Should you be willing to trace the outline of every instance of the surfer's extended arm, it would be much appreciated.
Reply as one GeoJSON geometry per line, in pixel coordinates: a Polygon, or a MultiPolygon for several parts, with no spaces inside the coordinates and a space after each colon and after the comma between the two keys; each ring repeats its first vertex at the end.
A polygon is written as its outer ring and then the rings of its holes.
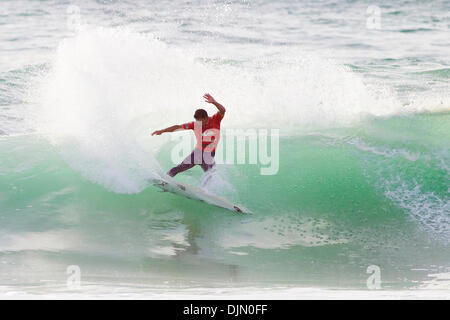
{"type": "Polygon", "coordinates": [[[184,129],[182,125],[174,125],[172,126],[161,130],[157,130],[152,133],[152,137],[154,135],[161,135],[163,133],[169,132],[173,132],[179,130],[184,129]]]}
{"type": "Polygon", "coordinates": [[[216,101],[210,94],[206,93],[203,97],[205,98],[205,102],[210,103],[215,105],[219,111],[220,115],[223,117],[226,111],[225,107],[216,101]]]}

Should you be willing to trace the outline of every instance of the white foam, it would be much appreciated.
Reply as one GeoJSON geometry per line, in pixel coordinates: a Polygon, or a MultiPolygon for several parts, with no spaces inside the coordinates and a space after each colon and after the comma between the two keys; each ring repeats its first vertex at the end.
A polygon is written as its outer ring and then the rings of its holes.
{"type": "Polygon", "coordinates": [[[58,287],[54,285],[50,285],[39,287],[12,287],[4,286],[0,287],[0,299],[7,299],[132,299],[178,299],[185,300],[208,299],[219,300],[223,299],[232,300],[273,300],[323,299],[332,300],[336,299],[355,300],[379,299],[386,300],[406,299],[410,300],[421,299],[450,299],[449,291],[436,289],[430,290],[421,289],[405,290],[376,290],[332,289],[282,286],[262,287],[249,286],[229,287],[200,287],[192,288],[163,286],[157,287],[137,286],[139,285],[125,286],[100,285],[93,283],[83,284],[81,290],[70,290],[64,287],[58,287]]]}
{"type": "Polygon", "coordinates": [[[216,111],[214,107],[203,103],[202,95],[208,91],[227,107],[227,115],[223,122],[224,127],[251,127],[284,128],[286,132],[302,127],[322,127],[351,124],[367,114],[384,115],[399,111],[401,107],[387,95],[383,97],[373,95],[359,76],[343,67],[310,54],[290,51],[268,63],[264,60],[238,66],[205,63],[197,60],[204,53],[173,48],[150,36],[121,29],[84,27],[75,37],[63,40],[56,51],[51,70],[39,90],[38,129],[60,148],[68,162],[90,180],[98,183],[115,192],[131,193],[138,192],[147,186],[147,179],[162,171],[153,155],[170,139],[166,136],[151,137],[150,133],[154,130],[192,120],[193,111],[199,107],[204,107],[211,113],[216,111]]]}
{"type": "Polygon", "coordinates": [[[390,149],[379,147],[372,146],[366,143],[360,138],[352,138],[347,141],[348,144],[352,145],[358,149],[362,151],[369,152],[373,154],[382,156],[387,158],[391,158],[396,156],[400,156],[409,161],[413,162],[417,161],[420,157],[419,153],[415,153],[402,149],[390,149]]]}
{"type": "Polygon", "coordinates": [[[251,221],[239,224],[233,227],[233,232],[228,232],[218,233],[217,236],[222,247],[230,249],[236,249],[244,247],[251,247],[267,249],[287,249],[293,246],[313,247],[347,243],[347,239],[340,237],[333,240],[326,229],[332,227],[329,223],[322,219],[309,220],[307,219],[300,219],[295,222],[291,221],[287,215],[285,218],[279,216],[275,218],[269,217],[256,221],[251,221]]]}

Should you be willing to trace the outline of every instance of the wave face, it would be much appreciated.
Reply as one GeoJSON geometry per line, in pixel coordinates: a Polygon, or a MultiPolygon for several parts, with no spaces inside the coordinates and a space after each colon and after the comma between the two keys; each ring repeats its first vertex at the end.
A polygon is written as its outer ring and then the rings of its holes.
{"type": "MultiPolygon", "coordinates": [[[[109,264],[101,275],[113,278],[118,269],[125,277],[159,280],[221,281],[291,283],[330,286],[360,286],[368,265],[380,265],[391,287],[411,286],[411,282],[419,280],[438,263],[446,266],[450,239],[449,150],[446,146],[450,119],[450,113],[424,114],[369,119],[356,126],[343,129],[330,129],[303,135],[284,137],[280,139],[280,167],[277,176],[261,176],[257,165],[218,166],[217,176],[233,188],[215,188],[221,195],[243,204],[253,212],[252,216],[242,217],[218,208],[148,188],[136,193],[115,193],[86,172],[71,166],[59,147],[36,135],[3,138],[0,143],[2,161],[1,200],[2,240],[0,250],[11,259],[16,256],[23,260],[43,259],[50,270],[59,270],[64,263],[81,261],[89,274],[97,275],[99,265],[109,264]],[[59,257],[57,262],[50,258],[56,253],[59,257]]],[[[193,184],[200,184],[202,171],[196,168],[179,180],[193,184]]],[[[156,157],[167,166],[168,149],[164,149],[156,157]]],[[[133,157],[126,163],[131,169],[133,157]]]]}
{"type": "MultiPolygon", "coordinates": [[[[366,9],[362,4],[258,2],[204,4],[196,6],[152,3],[154,9],[162,14],[151,19],[140,16],[148,4],[138,1],[126,11],[127,3],[83,3],[84,23],[76,32],[52,33],[35,27],[48,35],[51,52],[35,49],[27,36],[16,35],[22,47],[9,54],[18,56],[13,66],[0,59],[0,285],[64,287],[67,265],[80,266],[84,282],[96,284],[185,286],[284,285],[365,289],[369,265],[380,266],[384,288],[422,287],[430,273],[445,273],[450,267],[450,124],[447,56],[433,49],[435,43],[444,43],[441,27],[448,19],[434,8],[416,9],[429,4],[404,3],[412,10],[398,11],[386,4],[383,29],[369,34],[354,27],[366,9]],[[173,166],[172,153],[183,133],[151,137],[151,131],[190,120],[194,110],[201,106],[213,113],[213,107],[202,103],[201,96],[208,91],[227,106],[221,147],[231,138],[226,129],[279,129],[279,169],[276,175],[261,175],[261,164],[220,164],[207,182],[198,167],[176,177],[182,182],[202,187],[248,208],[254,214],[243,217],[213,206],[158,191],[147,182],[173,166]],[[435,29],[391,25],[401,17],[408,21],[422,20],[407,13],[434,9],[435,29]],[[348,19],[330,19],[337,5],[348,19]],[[112,25],[100,27],[99,16],[114,18],[112,25]],[[238,12],[248,16],[244,25],[234,20],[238,12]],[[411,57],[416,38],[422,51],[411,57]],[[279,31],[279,20],[288,24],[279,31]],[[236,25],[223,26],[230,18],[236,25]],[[385,37],[377,44],[377,32],[385,37]],[[316,19],[317,9],[325,16],[316,19]],[[336,27],[343,35],[333,35],[336,27]],[[397,37],[404,39],[398,47],[397,37]],[[319,34],[305,32],[315,29],[319,34]]],[[[30,6],[30,22],[52,13],[56,23],[67,23],[57,10],[67,11],[66,3],[42,10],[30,6]]]]}

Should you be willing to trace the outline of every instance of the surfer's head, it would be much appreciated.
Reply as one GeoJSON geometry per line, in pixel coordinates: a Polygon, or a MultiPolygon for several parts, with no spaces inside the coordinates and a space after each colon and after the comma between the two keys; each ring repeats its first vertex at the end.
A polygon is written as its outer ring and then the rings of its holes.
{"type": "Polygon", "coordinates": [[[204,124],[206,124],[208,121],[208,116],[207,112],[203,109],[197,109],[194,114],[194,117],[196,121],[200,121],[204,124]]]}

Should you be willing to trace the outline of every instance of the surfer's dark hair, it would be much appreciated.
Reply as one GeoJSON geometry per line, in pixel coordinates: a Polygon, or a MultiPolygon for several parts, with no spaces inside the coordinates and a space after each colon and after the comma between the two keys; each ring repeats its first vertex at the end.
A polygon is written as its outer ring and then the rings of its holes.
{"type": "Polygon", "coordinates": [[[197,120],[207,118],[208,116],[207,112],[203,109],[198,109],[195,111],[194,118],[197,120]]]}

